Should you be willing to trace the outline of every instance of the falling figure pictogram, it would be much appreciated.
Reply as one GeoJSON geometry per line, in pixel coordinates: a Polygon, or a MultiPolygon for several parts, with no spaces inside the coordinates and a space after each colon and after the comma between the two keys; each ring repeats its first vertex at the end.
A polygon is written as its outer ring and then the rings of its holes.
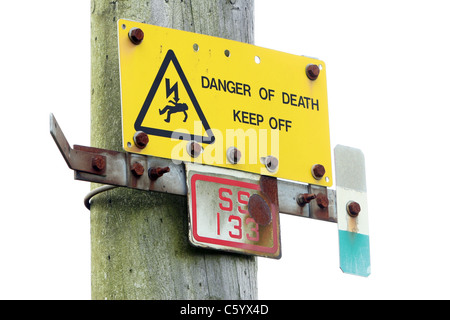
{"type": "Polygon", "coordinates": [[[174,104],[172,105],[166,105],[163,109],[159,109],[159,114],[162,115],[166,113],[167,111],[167,118],[163,121],[170,123],[171,115],[174,113],[183,112],[185,116],[183,122],[187,122],[188,115],[186,111],[188,110],[188,107],[186,103],[179,103],[171,100],[168,102],[174,104]]]}

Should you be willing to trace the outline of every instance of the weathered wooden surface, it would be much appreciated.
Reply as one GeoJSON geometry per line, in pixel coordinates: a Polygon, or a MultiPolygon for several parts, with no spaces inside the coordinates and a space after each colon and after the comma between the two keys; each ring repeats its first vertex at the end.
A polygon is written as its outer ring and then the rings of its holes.
{"type": "MultiPolygon", "coordinates": [[[[197,249],[190,246],[187,237],[187,205],[185,197],[118,188],[98,195],[91,202],[91,267],[92,299],[257,299],[257,265],[256,258],[197,249]]],[[[104,0],[91,0],[91,55],[92,59],[91,82],[91,146],[121,151],[121,115],[117,36],[117,20],[121,18],[226,38],[253,44],[253,0],[122,0],[118,1],[104,0]]]]}

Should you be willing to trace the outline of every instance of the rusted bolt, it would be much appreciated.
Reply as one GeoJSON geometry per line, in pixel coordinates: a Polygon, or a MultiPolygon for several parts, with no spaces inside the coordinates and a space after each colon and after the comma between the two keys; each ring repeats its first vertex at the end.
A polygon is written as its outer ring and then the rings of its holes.
{"type": "Polygon", "coordinates": [[[131,171],[135,177],[141,177],[144,173],[144,166],[138,162],[134,162],[131,167],[131,171]]]}
{"type": "Polygon", "coordinates": [[[188,143],[187,147],[187,151],[190,156],[194,158],[198,157],[201,153],[202,152],[202,148],[199,143],[195,142],[196,141],[192,141],[188,143]]]}
{"type": "Polygon", "coordinates": [[[361,210],[360,204],[354,201],[349,201],[351,202],[348,202],[346,208],[349,215],[354,218],[358,216],[361,210]]]}
{"type": "Polygon", "coordinates": [[[318,206],[322,209],[328,208],[329,202],[328,198],[325,194],[321,193],[320,193],[316,195],[316,202],[318,206]]]}
{"type": "Polygon", "coordinates": [[[316,164],[312,166],[311,172],[313,176],[316,180],[318,180],[322,179],[326,172],[324,166],[320,164],[316,164]]]}
{"type": "Polygon", "coordinates": [[[318,77],[320,73],[320,67],[314,64],[308,64],[306,68],[306,73],[307,77],[311,80],[316,80],[318,77]]]}
{"type": "Polygon", "coordinates": [[[267,156],[264,161],[266,168],[268,171],[273,173],[277,171],[279,164],[278,160],[276,157],[272,156],[267,156]]]}
{"type": "Polygon", "coordinates": [[[144,38],[144,32],[139,28],[132,28],[129,32],[129,38],[132,43],[136,45],[137,45],[141,44],[144,38]]]}
{"type": "Polygon", "coordinates": [[[166,173],[170,172],[170,168],[168,167],[160,168],[162,167],[158,167],[154,168],[150,168],[148,171],[149,176],[152,181],[155,181],[166,173]]]}
{"type": "Polygon", "coordinates": [[[256,223],[262,226],[267,226],[272,220],[272,216],[270,207],[266,201],[258,194],[254,194],[249,198],[248,205],[248,209],[250,216],[254,219],[256,223]]]}
{"type": "Polygon", "coordinates": [[[229,162],[233,164],[237,164],[240,161],[241,157],[241,152],[235,147],[229,147],[227,151],[227,158],[229,162]]]}
{"type": "Polygon", "coordinates": [[[106,165],[106,161],[105,157],[100,155],[97,155],[92,158],[92,166],[94,170],[98,171],[102,171],[105,169],[106,165]]]}
{"type": "Polygon", "coordinates": [[[304,206],[317,197],[316,196],[315,194],[310,194],[304,193],[306,194],[300,194],[297,198],[296,200],[299,206],[303,207],[304,206]]]}
{"type": "Polygon", "coordinates": [[[147,145],[149,143],[149,139],[147,134],[141,131],[137,131],[139,132],[136,132],[133,138],[134,141],[136,146],[141,149],[144,149],[147,145]]]}

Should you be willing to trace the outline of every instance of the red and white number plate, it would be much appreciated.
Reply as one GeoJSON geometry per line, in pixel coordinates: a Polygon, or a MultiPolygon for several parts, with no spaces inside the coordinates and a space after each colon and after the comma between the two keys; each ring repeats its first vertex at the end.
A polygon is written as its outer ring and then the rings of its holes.
{"type": "Polygon", "coordinates": [[[268,195],[268,190],[262,182],[261,176],[242,172],[213,167],[191,164],[187,163],[186,168],[188,192],[189,212],[190,216],[189,223],[189,238],[192,245],[200,247],[251,255],[255,255],[279,259],[281,254],[277,190],[272,190],[273,195],[268,195]],[[259,221],[254,212],[250,213],[248,209],[249,199],[253,194],[258,194],[264,199],[270,209],[271,219],[270,223],[263,225],[258,224],[255,220],[259,221]]]}

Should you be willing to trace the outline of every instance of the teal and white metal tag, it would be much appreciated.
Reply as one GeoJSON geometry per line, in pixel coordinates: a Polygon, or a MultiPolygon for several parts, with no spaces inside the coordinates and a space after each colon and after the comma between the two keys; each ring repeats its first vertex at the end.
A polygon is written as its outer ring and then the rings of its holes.
{"type": "Polygon", "coordinates": [[[334,149],[335,155],[336,189],[336,204],[338,223],[340,258],[340,268],[345,273],[368,277],[371,272],[369,240],[368,211],[364,155],[361,150],[344,146],[338,145],[334,149]]]}

